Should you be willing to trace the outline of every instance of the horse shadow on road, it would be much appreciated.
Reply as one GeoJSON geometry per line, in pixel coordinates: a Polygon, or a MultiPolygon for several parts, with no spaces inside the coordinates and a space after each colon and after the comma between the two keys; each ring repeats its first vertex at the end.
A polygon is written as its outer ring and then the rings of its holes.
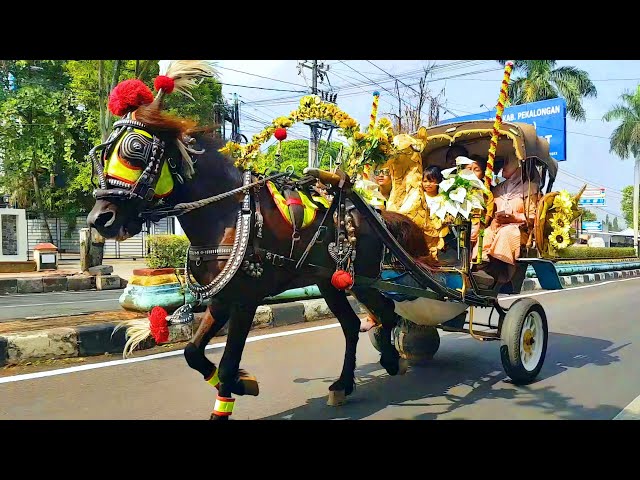
{"type": "MultiPolygon", "coordinates": [[[[337,407],[326,406],[327,396],[308,399],[306,404],[263,419],[318,420],[403,419],[407,420],[464,419],[472,410],[463,407],[475,406],[473,419],[612,419],[621,409],[616,406],[602,404],[592,408],[582,405],[579,401],[558,390],[564,379],[560,376],[576,369],[606,367],[621,361],[617,353],[630,344],[615,345],[609,340],[564,334],[550,333],[545,363],[535,383],[525,386],[515,386],[505,373],[500,360],[499,342],[479,342],[466,335],[454,335],[443,338],[440,349],[431,362],[423,366],[412,366],[404,376],[389,376],[376,362],[363,365],[356,369],[356,389],[344,405],[337,407]],[[491,405],[494,400],[508,400],[507,409],[504,402],[491,405]]],[[[330,385],[336,378],[298,378],[296,383],[321,382],[330,385]]]]}

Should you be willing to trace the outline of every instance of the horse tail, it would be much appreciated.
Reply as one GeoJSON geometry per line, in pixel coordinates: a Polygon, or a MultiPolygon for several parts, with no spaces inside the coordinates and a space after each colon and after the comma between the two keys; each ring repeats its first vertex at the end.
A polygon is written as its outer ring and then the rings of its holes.
{"type": "Polygon", "coordinates": [[[137,319],[121,322],[117,324],[112,333],[112,337],[118,329],[126,328],[125,332],[126,342],[123,351],[123,358],[128,358],[138,346],[148,338],[151,334],[151,329],[149,320],[145,318],[143,319],[137,319]]]}
{"type": "Polygon", "coordinates": [[[407,216],[399,213],[387,210],[383,210],[381,213],[384,221],[388,229],[396,239],[411,256],[418,257],[429,255],[429,248],[426,242],[423,230],[407,216]]]}
{"type": "Polygon", "coordinates": [[[168,326],[168,314],[166,310],[159,306],[154,306],[149,313],[147,319],[137,319],[121,322],[116,327],[113,331],[112,335],[121,328],[126,328],[126,335],[127,340],[123,350],[123,358],[126,358],[132,354],[133,350],[151,335],[157,344],[165,343],[169,340],[170,334],[168,326]]]}

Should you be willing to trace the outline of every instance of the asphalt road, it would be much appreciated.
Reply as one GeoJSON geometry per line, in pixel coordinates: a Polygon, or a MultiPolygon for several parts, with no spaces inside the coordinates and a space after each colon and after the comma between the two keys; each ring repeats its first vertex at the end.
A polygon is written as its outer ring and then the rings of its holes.
{"type": "MultiPolygon", "coordinates": [[[[357,356],[357,389],[342,408],[326,406],[328,388],[340,372],[345,347],[341,330],[335,320],[252,332],[240,365],[258,377],[261,390],[259,397],[237,397],[232,420],[258,419],[297,420],[322,419],[613,419],[640,395],[640,325],[637,321],[640,308],[640,279],[630,279],[552,292],[532,292],[527,295],[537,299],[544,307],[549,319],[550,336],[546,360],[537,382],[525,387],[513,385],[505,374],[499,357],[499,342],[480,342],[464,334],[443,332],[440,349],[431,363],[423,367],[411,367],[405,376],[389,377],[379,364],[379,355],[369,342],[368,334],[361,333],[357,356]]],[[[69,362],[9,369],[0,372],[0,419],[207,419],[215,402],[215,390],[187,365],[180,351],[157,347],[153,353],[144,350],[125,362],[118,356],[95,358],[70,366],[69,362]]],[[[217,364],[221,357],[224,337],[216,337],[207,348],[209,358],[217,364]]],[[[476,311],[476,322],[486,320],[488,312],[476,311]]],[[[506,306],[513,301],[512,297],[503,302],[506,306]]]]}
{"type": "Polygon", "coordinates": [[[123,289],[97,291],[91,290],[72,292],[68,291],[60,292],[30,294],[0,295],[0,322],[12,319],[36,318],[45,316],[64,315],[71,315],[121,309],[118,299],[122,293],[123,289]]]}

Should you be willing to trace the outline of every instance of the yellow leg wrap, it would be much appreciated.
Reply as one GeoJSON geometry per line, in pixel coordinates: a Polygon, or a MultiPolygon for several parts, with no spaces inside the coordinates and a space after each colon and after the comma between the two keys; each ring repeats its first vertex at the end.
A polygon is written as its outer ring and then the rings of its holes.
{"type": "Polygon", "coordinates": [[[215,404],[213,413],[218,416],[227,416],[231,415],[234,407],[235,402],[235,398],[217,396],[215,404]]]}
{"type": "Polygon", "coordinates": [[[219,385],[218,371],[216,367],[213,372],[209,379],[205,380],[216,389],[220,386],[219,385]]]}

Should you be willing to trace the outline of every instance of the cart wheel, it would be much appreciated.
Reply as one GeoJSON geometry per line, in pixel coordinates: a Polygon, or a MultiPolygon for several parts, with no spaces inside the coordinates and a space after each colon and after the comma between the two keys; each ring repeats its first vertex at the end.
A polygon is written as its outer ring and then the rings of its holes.
{"type": "Polygon", "coordinates": [[[416,324],[403,318],[393,330],[393,338],[395,346],[402,358],[407,359],[410,365],[424,365],[429,363],[437,352],[440,345],[440,337],[437,328],[432,326],[425,326],[416,324]]]}
{"type": "Polygon", "coordinates": [[[375,326],[369,329],[368,331],[368,335],[371,342],[371,343],[376,350],[381,353],[380,342],[380,332],[383,326],[379,325],[375,325],[375,326]]]}
{"type": "Polygon", "coordinates": [[[523,298],[515,301],[508,310],[501,327],[501,340],[500,353],[504,370],[516,385],[523,385],[531,383],[536,378],[542,367],[546,354],[548,338],[548,328],[546,315],[542,306],[536,300],[529,298],[523,298]]]}

